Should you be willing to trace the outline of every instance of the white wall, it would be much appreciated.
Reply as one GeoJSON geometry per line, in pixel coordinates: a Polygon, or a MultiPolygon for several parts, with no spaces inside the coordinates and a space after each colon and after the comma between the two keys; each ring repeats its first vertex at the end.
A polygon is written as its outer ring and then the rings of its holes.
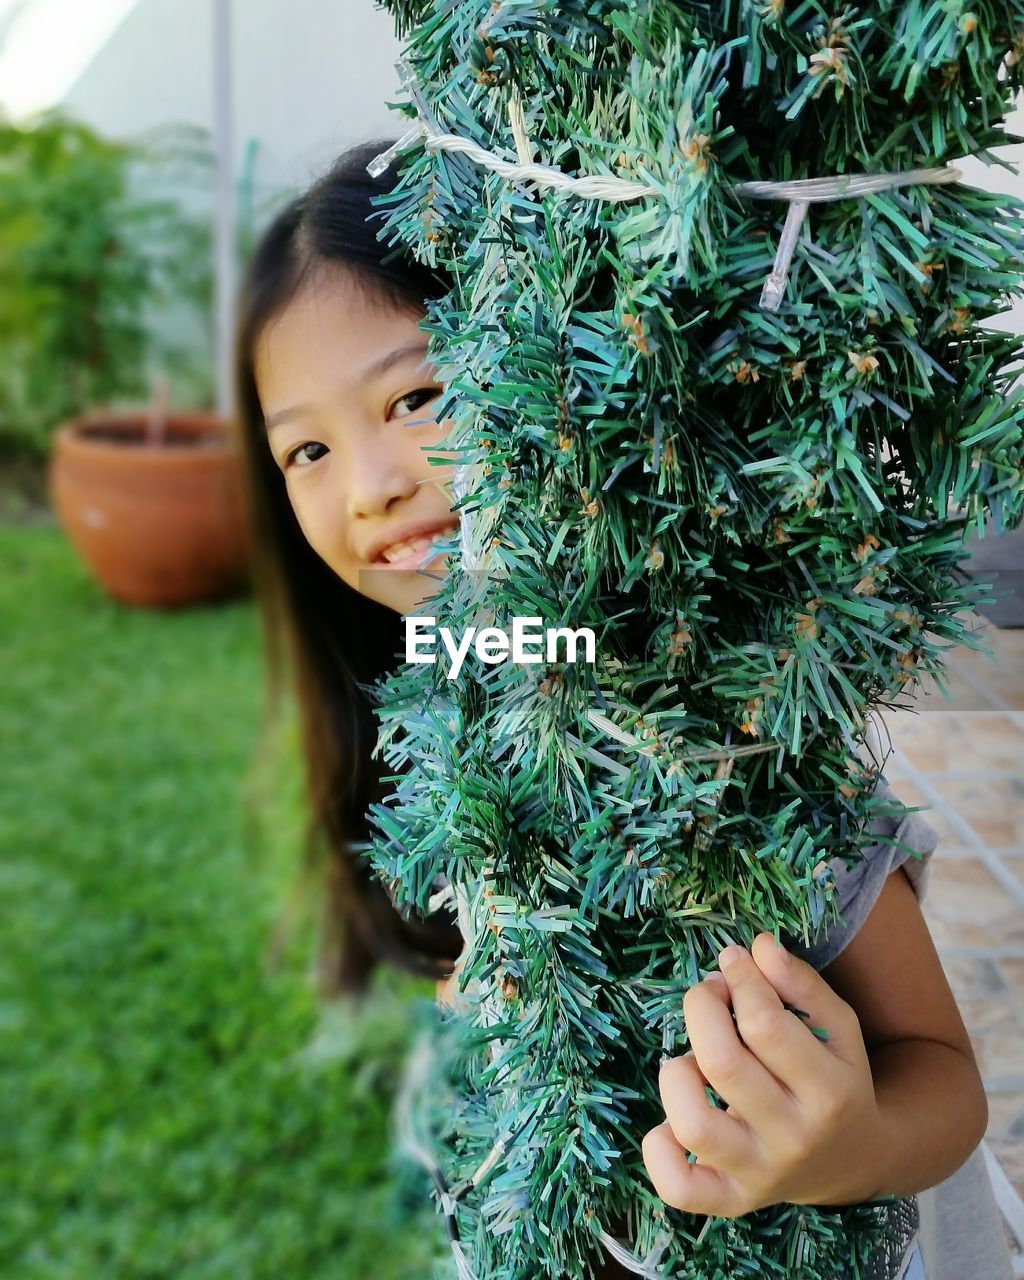
{"type": "MultiPolygon", "coordinates": [[[[986,166],[981,160],[971,157],[955,162],[963,175],[962,181],[971,185],[1014,196],[1024,200],[1024,143],[998,148],[999,157],[1014,166],[1016,172],[1010,173],[996,165],[986,166]]],[[[1018,299],[1015,306],[987,322],[990,326],[1024,334],[1024,299],[1018,299]]],[[[1006,118],[1005,128],[1008,133],[1024,136],[1024,93],[1017,98],[1017,109],[1006,118]]]]}
{"type": "MultiPolygon", "coordinates": [[[[255,173],[259,189],[304,187],[343,148],[372,135],[399,135],[405,126],[399,113],[387,110],[386,99],[402,97],[393,63],[401,50],[390,16],[368,0],[232,0],[232,16],[236,162],[240,171],[249,139],[258,139],[255,173]]],[[[212,127],[212,23],[209,0],[140,0],[64,98],[69,109],[110,136],[124,136],[171,120],[212,127]]]]}
{"type": "MultiPolygon", "coordinates": [[[[303,187],[343,147],[374,134],[402,132],[404,118],[386,107],[388,98],[404,97],[393,64],[400,51],[390,15],[367,0],[232,0],[234,100],[238,166],[250,139],[258,139],[257,177],[261,186],[303,187]]],[[[66,96],[67,105],[106,133],[118,136],[170,120],[212,125],[210,0],[137,0],[133,8],[66,96]]],[[[1000,149],[1019,169],[1013,176],[972,159],[962,163],[966,181],[1024,196],[1024,145],[1000,149]]],[[[1008,131],[1024,134],[1024,99],[1007,122],[1008,131]]]]}
{"type": "MultiPolygon", "coordinates": [[[[370,0],[232,0],[236,170],[241,173],[249,140],[258,140],[252,175],[257,202],[272,192],[303,187],[343,148],[366,137],[403,132],[403,116],[386,108],[387,99],[404,97],[393,64],[401,49],[390,16],[370,0]]],[[[138,0],[134,8],[68,94],[66,104],[107,134],[121,135],[172,119],[210,126],[212,118],[210,0],[138,0]]],[[[1024,144],[999,150],[1017,169],[1015,175],[972,159],[960,163],[967,182],[1024,197],[1024,144]]],[[[997,323],[1024,332],[1023,299],[997,323]]],[[[1007,122],[1008,131],[1024,134],[1024,100],[1007,122]]]]}
{"type": "MultiPolygon", "coordinates": [[[[240,222],[258,233],[282,200],[310,183],[347,146],[371,137],[397,137],[409,127],[406,118],[387,107],[387,100],[404,97],[394,63],[401,50],[390,16],[370,0],[230,0],[232,48],[233,167],[240,222]]],[[[109,137],[130,137],[168,123],[198,125],[212,131],[214,114],[213,6],[210,0],[138,0],[63,98],[64,107],[109,137]]],[[[171,379],[171,402],[175,407],[210,400],[218,351],[221,363],[221,398],[228,398],[227,340],[197,329],[194,317],[185,306],[156,306],[149,320],[165,340],[194,355],[171,379]]],[[[190,181],[163,175],[176,197],[198,216],[212,218],[212,184],[194,171],[190,181]]],[[[222,315],[218,330],[226,334],[234,328],[229,316],[222,315]]],[[[148,375],[152,379],[162,372],[155,357],[148,375]]],[[[156,176],[147,172],[148,190],[156,176]]]]}

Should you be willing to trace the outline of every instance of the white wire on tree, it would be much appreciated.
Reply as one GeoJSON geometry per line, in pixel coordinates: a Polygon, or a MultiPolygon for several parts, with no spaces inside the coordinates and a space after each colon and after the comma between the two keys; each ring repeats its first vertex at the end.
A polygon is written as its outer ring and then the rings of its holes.
{"type": "MultiPolygon", "coordinates": [[[[518,91],[513,84],[508,104],[509,117],[518,154],[515,161],[506,160],[469,139],[443,130],[430,108],[405,57],[398,59],[395,65],[420,117],[417,123],[366,167],[374,178],[385,170],[399,152],[422,137],[426,146],[464,155],[513,182],[526,182],[581,198],[620,202],[661,195],[658,187],[608,175],[573,177],[556,168],[534,163],[518,91]]],[[[896,172],[849,174],[783,181],[754,181],[732,184],[732,191],[752,199],[788,199],[790,207],[771,273],[765,281],[759,303],[763,309],[779,310],[799,232],[809,204],[858,197],[907,185],[942,184],[958,181],[963,173],[949,165],[896,172]]]]}

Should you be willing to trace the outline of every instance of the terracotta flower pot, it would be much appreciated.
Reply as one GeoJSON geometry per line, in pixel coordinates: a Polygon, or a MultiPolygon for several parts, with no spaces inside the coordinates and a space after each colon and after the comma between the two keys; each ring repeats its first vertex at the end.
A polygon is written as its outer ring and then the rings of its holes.
{"type": "Polygon", "coordinates": [[[170,608],[235,596],[248,589],[250,552],[239,454],[228,422],[214,414],[172,414],[166,420],[159,441],[148,440],[145,414],[96,416],[72,421],[57,430],[49,465],[48,481],[52,506],[69,539],[107,593],[124,604],[155,608],[170,608]]]}

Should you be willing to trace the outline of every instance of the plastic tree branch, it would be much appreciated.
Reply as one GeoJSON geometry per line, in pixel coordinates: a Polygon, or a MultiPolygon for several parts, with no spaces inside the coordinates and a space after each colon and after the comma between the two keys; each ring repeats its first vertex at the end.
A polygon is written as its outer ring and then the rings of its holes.
{"type": "Polygon", "coordinates": [[[1024,519],[1022,341],[985,324],[1022,293],[1023,205],[963,184],[950,162],[1015,140],[999,128],[1022,84],[1024,3],[869,3],[847,11],[780,0],[387,0],[402,40],[408,130],[373,166],[396,165],[395,189],[379,200],[382,236],[449,272],[454,285],[423,322],[445,392],[435,411],[452,424],[445,452],[456,451],[462,555],[430,605],[452,630],[538,616],[548,626],[595,629],[596,662],[467,663],[453,681],[437,667],[401,664],[373,694],[394,793],[374,808],[370,859],[402,909],[454,908],[465,940],[456,1006],[436,1013],[411,1065],[401,1111],[408,1147],[430,1169],[460,1280],[579,1280],[601,1264],[646,1277],[890,1280],[917,1209],[913,1198],[839,1207],[777,1204],[740,1218],[696,1217],[663,1205],[645,1177],[639,1141],[661,1119],[658,1062],[687,1048],[681,996],[715,966],[718,950],[767,930],[791,945],[810,945],[838,916],[831,863],[855,860],[906,812],[879,780],[883,760],[867,747],[873,719],[943,668],[946,650],[971,639],[969,609],[984,593],[963,580],[964,534],[1024,519]]]}

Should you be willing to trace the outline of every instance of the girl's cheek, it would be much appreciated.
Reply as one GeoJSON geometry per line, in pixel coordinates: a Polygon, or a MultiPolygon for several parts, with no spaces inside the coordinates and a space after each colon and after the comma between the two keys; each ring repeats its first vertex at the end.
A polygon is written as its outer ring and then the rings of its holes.
{"type": "Polygon", "coordinates": [[[296,520],[305,539],[318,554],[330,556],[337,539],[330,536],[329,520],[324,517],[323,500],[319,499],[304,486],[300,484],[292,487],[289,491],[289,496],[296,520]]]}

